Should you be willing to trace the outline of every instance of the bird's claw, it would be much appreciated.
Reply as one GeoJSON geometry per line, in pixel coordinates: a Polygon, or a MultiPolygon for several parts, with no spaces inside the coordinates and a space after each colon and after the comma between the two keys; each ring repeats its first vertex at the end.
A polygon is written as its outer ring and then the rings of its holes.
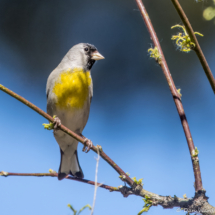
{"type": "Polygon", "coordinates": [[[82,151],[88,153],[92,147],[93,145],[92,141],[87,138],[85,138],[84,142],[84,146],[82,150],[82,151]]]}
{"type": "Polygon", "coordinates": [[[53,117],[54,121],[49,123],[49,124],[44,123],[43,125],[45,129],[49,130],[53,130],[54,128],[54,134],[55,132],[58,128],[60,125],[61,127],[61,121],[55,114],[53,117]]]}
{"type": "Polygon", "coordinates": [[[54,120],[53,125],[54,123],[54,133],[58,128],[60,125],[61,127],[61,120],[57,117],[55,117],[54,120]]]}

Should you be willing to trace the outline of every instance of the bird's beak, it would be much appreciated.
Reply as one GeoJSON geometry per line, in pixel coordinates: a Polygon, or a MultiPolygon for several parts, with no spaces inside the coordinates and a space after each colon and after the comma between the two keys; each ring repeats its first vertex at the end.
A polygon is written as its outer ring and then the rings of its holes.
{"type": "Polygon", "coordinates": [[[103,56],[97,51],[93,52],[91,55],[91,59],[96,60],[100,60],[104,59],[104,56],[103,56]]]}

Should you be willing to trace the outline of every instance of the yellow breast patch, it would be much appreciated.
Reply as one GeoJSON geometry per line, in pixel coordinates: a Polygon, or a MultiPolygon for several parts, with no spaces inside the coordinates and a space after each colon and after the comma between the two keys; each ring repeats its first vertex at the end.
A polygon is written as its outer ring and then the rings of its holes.
{"type": "Polygon", "coordinates": [[[65,109],[66,108],[71,108],[71,107],[80,109],[81,108],[82,108],[85,102],[89,95],[89,86],[91,85],[92,79],[91,81],[91,76],[89,71],[85,72],[82,68],[76,68],[72,70],[70,69],[66,71],[61,73],[53,88],[53,92],[56,96],[57,97],[57,101],[56,105],[61,108],[65,109]]]}

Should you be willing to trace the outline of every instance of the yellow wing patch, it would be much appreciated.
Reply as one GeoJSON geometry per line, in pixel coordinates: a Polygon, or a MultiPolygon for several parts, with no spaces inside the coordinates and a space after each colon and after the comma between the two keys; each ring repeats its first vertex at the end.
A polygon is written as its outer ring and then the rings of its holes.
{"type": "Polygon", "coordinates": [[[82,108],[85,102],[89,95],[89,86],[91,85],[92,79],[91,81],[91,76],[89,71],[85,72],[83,69],[79,68],[75,68],[72,70],[70,69],[66,71],[61,73],[53,88],[53,92],[56,96],[57,97],[57,101],[56,105],[61,108],[71,108],[71,107],[80,109],[81,108],[82,108]]]}

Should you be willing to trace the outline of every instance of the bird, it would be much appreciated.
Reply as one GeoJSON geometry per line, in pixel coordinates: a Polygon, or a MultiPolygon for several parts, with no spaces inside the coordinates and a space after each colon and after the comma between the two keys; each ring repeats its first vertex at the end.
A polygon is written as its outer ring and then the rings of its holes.
{"type": "MultiPolygon", "coordinates": [[[[60,148],[60,152],[61,156],[60,165],[58,172],[58,180],[64,179],[67,175],[71,175],[77,178],[84,178],[83,172],[79,163],[77,149],[78,141],[62,131],[58,129],[61,123],[69,129],[82,136],[83,138],[82,132],[88,120],[93,92],[93,84],[91,74],[91,70],[95,62],[104,58],[98,51],[94,45],[87,43],[79,43],[71,48],[63,58],[59,65],[51,72],[48,78],[46,87],[47,103],[47,113],[52,116],[54,116],[54,136],[60,148]]],[[[82,150],[88,152],[92,146],[92,141],[86,138],[84,141],[88,147],[86,151],[84,147],[82,150]]]]}

